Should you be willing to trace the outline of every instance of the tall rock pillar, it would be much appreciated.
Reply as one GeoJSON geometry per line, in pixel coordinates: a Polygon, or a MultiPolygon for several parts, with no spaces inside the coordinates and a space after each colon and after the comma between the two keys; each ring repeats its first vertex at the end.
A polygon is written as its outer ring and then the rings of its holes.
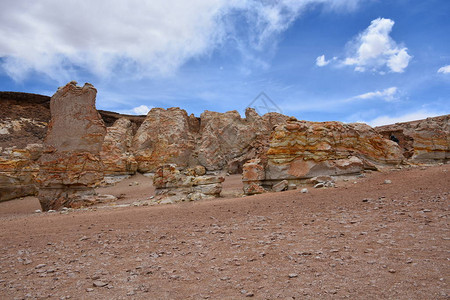
{"type": "Polygon", "coordinates": [[[40,170],[38,176],[39,190],[38,197],[43,210],[58,209],[62,207],[79,207],[83,205],[83,197],[95,194],[93,186],[103,179],[103,164],[100,157],[100,153],[106,132],[106,128],[102,119],[95,107],[95,100],[97,91],[91,84],[87,83],[82,87],[77,86],[77,82],[73,81],[62,87],[52,96],[50,106],[51,118],[44,144],[44,151],[39,161],[40,170]]]}

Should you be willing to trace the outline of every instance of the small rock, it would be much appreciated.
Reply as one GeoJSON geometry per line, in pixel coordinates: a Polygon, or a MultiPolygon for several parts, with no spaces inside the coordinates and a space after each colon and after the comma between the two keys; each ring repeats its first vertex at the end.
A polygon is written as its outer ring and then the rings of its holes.
{"type": "Polygon", "coordinates": [[[246,295],[246,297],[253,297],[254,295],[254,293],[252,292],[248,292],[246,295]]]}
{"type": "Polygon", "coordinates": [[[308,189],[307,188],[303,188],[302,190],[301,188],[301,193],[308,193],[308,189]]]}
{"type": "Polygon", "coordinates": [[[396,270],[392,269],[387,270],[390,272],[388,273],[396,273],[396,270]]]}
{"type": "Polygon", "coordinates": [[[390,180],[386,179],[385,181],[384,179],[384,184],[390,184],[393,182],[390,180]]]}
{"type": "Polygon", "coordinates": [[[296,273],[292,273],[288,275],[290,279],[291,278],[295,278],[298,277],[298,274],[296,273]]]}
{"type": "Polygon", "coordinates": [[[86,236],[84,236],[80,238],[79,241],[82,241],[90,239],[86,236]]]}
{"type": "Polygon", "coordinates": [[[46,266],[46,264],[40,264],[36,266],[35,269],[39,269],[42,268],[46,266]]]}
{"type": "Polygon", "coordinates": [[[38,209],[33,212],[35,213],[41,213],[43,212],[39,209],[38,209]]]}
{"type": "Polygon", "coordinates": [[[87,288],[86,291],[88,292],[92,292],[95,290],[92,288],[87,288]]]}
{"type": "Polygon", "coordinates": [[[103,281],[97,280],[93,282],[93,286],[96,287],[104,287],[108,285],[108,283],[103,281]]]}
{"type": "Polygon", "coordinates": [[[315,183],[314,188],[322,188],[326,185],[322,182],[320,182],[316,184],[315,183]]]}

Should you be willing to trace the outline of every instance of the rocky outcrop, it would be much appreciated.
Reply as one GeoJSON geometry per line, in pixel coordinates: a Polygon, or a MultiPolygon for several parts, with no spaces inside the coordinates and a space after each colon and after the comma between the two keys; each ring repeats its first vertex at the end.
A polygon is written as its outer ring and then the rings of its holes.
{"type": "Polygon", "coordinates": [[[200,164],[204,166],[209,170],[226,170],[231,173],[241,173],[243,164],[249,160],[262,155],[267,151],[270,134],[274,126],[285,121],[287,117],[278,113],[270,113],[260,116],[251,108],[247,108],[246,113],[246,118],[241,118],[240,114],[236,111],[231,111],[224,113],[206,111],[201,114],[200,130],[201,138],[196,153],[200,164]]]}
{"type": "Polygon", "coordinates": [[[222,189],[222,183],[225,179],[219,176],[203,175],[205,171],[203,167],[199,166],[189,169],[184,172],[180,171],[175,164],[166,164],[158,167],[153,179],[153,184],[156,189],[156,196],[154,201],[158,203],[172,203],[184,201],[194,201],[204,199],[219,197],[222,189]]]}
{"type": "Polygon", "coordinates": [[[35,179],[39,171],[39,166],[37,162],[42,153],[43,146],[40,144],[30,144],[25,149],[9,148],[2,151],[0,155],[0,201],[3,201],[25,196],[36,195],[38,190],[37,188],[35,179]]]}
{"type": "Polygon", "coordinates": [[[398,141],[399,146],[403,151],[404,157],[414,163],[425,163],[446,162],[450,160],[450,115],[429,118],[421,120],[377,127],[374,129],[379,133],[385,137],[398,141]]]}
{"type": "Polygon", "coordinates": [[[284,124],[278,125],[272,134],[266,160],[252,161],[245,165],[243,177],[244,184],[244,192],[249,193],[246,189],[245,185],[251,185],[250,194],[256,190],[255,184],[270,189],[280,181],[286,180],[290,183],[304,183],[307,179],[319,176],[330,176],[353,175],[361,173],[365,169],[375,169],[379,166],[400,164],[402,160],[401,151],[395,142],[385,139],[369,126],[365,124],[356,123],[352,124],[346,124],[338,122],[313,122],[301,121],[291,118],[284,124]]]}
{"type": "Polygon", "coordinates": [[[195,147],[195,133],[199,126],[198,121],[193,115],[188,116],[185,110],[178,108],[170,108],[166,110],[161,108],[153,108],[148,114],[145,120],[137,132],[133,140],[133,147],[135,158],[138,164],[138,171],[143,173],[146,172],[154,172],[158,166],[163,164],[174,163],[184,168],[190,165],[193,151],[195,147]]]}
{"type": "Polygon", "coordinates": [[[104,166],[104,175],[127,175],[136,173],[137,167],[137,163],[130,149],[133,137],[133,124],[129,119],[123,118],[119,118],[112,126],[107,128],[107,132],[102,147],[101,156],[104,166]]]}
{"type": "Polygon", "coordinates": [[[88,83],[81,87],[77,86],[76,82],[72,82],[58,89],[51,99],[50,107],[52,116],[44,144],[44,151],[39,161],[39,174],[38,178],[39,188],[38,197],[43,210],[56,209],[63,207],[78,207],[83,205],[83,197],[89,197],[95,194],[93,186],[103,179],[103,164],[100,157],[100,153],[106,132],[106,128],[103,121],[95,108],[96,89],[88,83]]]}

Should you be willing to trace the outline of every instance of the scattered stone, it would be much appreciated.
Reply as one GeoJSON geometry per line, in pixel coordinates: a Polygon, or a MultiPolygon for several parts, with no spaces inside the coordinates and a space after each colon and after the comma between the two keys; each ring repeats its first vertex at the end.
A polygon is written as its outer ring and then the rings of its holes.
{"type": "Polygon", "coordinates": [[[100,280],[96,280],[93,282],[93,286],[96,287],[104,287],[108,285],[108,282],[105,282],[100,280]]]}
{"type": "Polygon", "coordinates": [[[276,192],[280,192],[286,190],[287,190],[289,184],[287,180],[283,180],[279,182],[278,183],[274,185],[273,184],[272,191],[276,192]]]}
{"type": "Polygon", "coordinates": [[[40,269],[46,267],[46,264],[39,264],[34,268],[36,269],[40,269]]]}
{"type": "Polygon", "coordinates": [[[87,288],[86,291],[88,292],[92,292],[95,290],[92,288],[87,288]]]}
{"type": "Polygon", "coordinates": [[[294,278],[298,277],[298,274],[296,273],[292,273],[287,276],[290,278],[294,278]]]}
{"type": "Polygon", "coordinates": [[[393,182],[390,180],[386,179],[385,181],[384,179],[384,184],[390,184],[393,182]]]}
{"type": "Polygon", "coordinates": [[[325,187],[325,183],[321,182],[320,182],[316,184],[315,183],[314,188],[321,188],[325,187]]]}
{"type": "Polygon", "coordinates": [[[303,188],[302,190],[301,188],[301,193],[308,193],[308,189],[307,188],[303,188]]]}
{"type": "Polygon", "coordinates": [[[33,212],[35,213],[42,213],[42,210],[38,209],[33,212]]]}

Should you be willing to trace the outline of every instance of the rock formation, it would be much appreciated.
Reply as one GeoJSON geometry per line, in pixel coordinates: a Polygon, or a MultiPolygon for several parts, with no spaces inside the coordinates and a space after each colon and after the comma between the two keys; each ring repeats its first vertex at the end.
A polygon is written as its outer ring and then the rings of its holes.
{"type": "Polygon", "coordinates": [[[144,122],[135,135],[133,142],[133,147],[138,166],[138,172],[154,172],[157,166],[169,163],[173,163],[182,168],[201,164],[209,171],[225,170],[231,173],[241,173],[244,162],[265,153],[268,147],[268,140],[273,126],[286,120],[286,116],[276,113],[270,113],[260,117],[253,109],[246,109],[246,118],[242,118],[237,111],[231,111],[224,113],[205,111],[198,119],[192,115],[188,116],[185,110],[177,108],[170,108],[166,110],[156,107],[149,112],[144,122]]]}
{"type": "Polygon", "coordinates": [[[107,128],[107,132],[102,147],[101,156],[104,166],[104,175],[124,175],[136,173],[137,167],[137,163],[130,149],[133,136],[132,123],[129,119],[123,118],[119,118],[112,126],[107,128]]]}
{"type": "Polygon", "coordinates": [[[44,151],[39,161],[39,191],[38,196],[43,210],[56,209],[63,207],[78,207],[83,205],[83,197],[93,196],[94,192],[93,186],[103,178],[103,164],[100,157],[100,153],[106,132],[106,127],[95,107],[96,90],[91,84],[86,84],[82,87],[77,87],[76,82],[72,82],[58,89],[51,99],[50,107],[51,111],[51,119],[44,145],[44,151]]]}
{"type": "Polygon", "coordinates": [[[397,139],[400,147],[403,149],[403,155],[413,163],[424,163],[445,162],[450,160],[450,115],[438,116],[440,117],[429,118],[412,122],[398,123],[391,125],[376,127],[375,130],[386,138],[397,139]]]}
{"type": "Polygon", "coordinates": [[[166,164],[158,167],[153,178],[153,184],[156,189],[156,196],[155,201],[159,203],[172,203],[184,201],[191,201],[219,197],[222,189],[222,183],[225,178],[218,176],[204,175],[205,171],[204,167],[200,166],[188,169],[184,172],[179,171],[175,164],[166,164]]]}
{"type": "Polygon", "coordinates": [[[198,121],[193,115],[188,116],[185,110],[178,108],[170,108],[166,110],[161,108],[153,108],[148,114],[145,120],[137,132],[133,140],[134,155],[138,164],[138,171],[143,173],[146,172],[154,172],[159,165],[170,163],[174,163],[184,168],[190,165],[190,161],[195,145],[195,139],[194,135],[199,126],[198,121]]]}
{"type": "Polygon", "coordinates": [[[250,194],[261,191],[255,185],[264,186],[269,189],[280,181],[287,180],[291,183],[300,184],[313,177],[326,175],[330,176],[353,175],[358,174],[365,169],[375,169],[379,166],[400,164],[402,160],[401,150],[395,142],[385,139],[369,126],[361,123],[347,124],[336,122],[313,122],[301,121],[291,118],[284,124],[278,125],[272,133],[266,160],[251,161],[244,165],[244,172],[243,177],[245,193],[250,194]]]}
{"type": "Polygon", "coordinates": [[[37,161],[41,155],[43,146],[40,144],[30,144],[24,149],[8,148],[2,151],[0,155],[0,201],[10,200],[14,198],[27,196],[36,195],[38,190],[35,183],[35,179],[39,171],[39,166],[37,161]]]}
{"type": "Polygon", "coordinates": [[[200,131],[201,138],[196,152],[198,156],[198,162],[209,170],[226,170],[231,173],[241,173],[243,164],[250,159],[261,156],[267,151],[270,134],[274,126],[285,121],[287,117],[278,113],[270,113],[260,116],[251,108],[247,108],[246,113],[246,118],[241,118],[240,114],[236,111],[230,111],[225,113],[221,113],[206,111],[201,114],[200,131]]]}

